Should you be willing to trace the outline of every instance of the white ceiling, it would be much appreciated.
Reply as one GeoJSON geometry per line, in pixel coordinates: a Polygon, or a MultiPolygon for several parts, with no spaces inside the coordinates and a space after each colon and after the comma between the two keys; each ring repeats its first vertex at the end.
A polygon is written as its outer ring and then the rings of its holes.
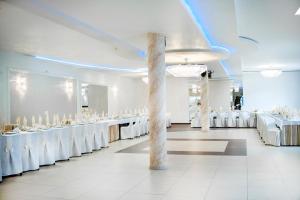
{"type": "Polygon", "coordinates": [[[256,70],[265,65],[279,66],[283,66],[283,69],[288,70],[300,70],[300,16],[294,16],[295,13],[300,6],[300,0],[253,0],[249,1],[241,0],[236,0],[236,10],[238,26],[238,31],[239,35],[250,37],[258,41],[258,49],[246,55],[242,56],[242,64],[244,70],[256,70]]]}
{"type": "Polygon", "coordinates": [[[5,50],[14,51],[28,54],[59,58],[77,62],[122,68],[137,68],[146,67],[146,59],[141,58],[137,52],[147,52],[146,32],[158,32],[167,36],[167,49],[196,48],[208,48],[213,45],[226,47],[230,52],[229,58],[221,62],[215,62],[207,63],[210,69],[214,70],[217,77],[227,76],[224,68],[228,71],[230,76],[240,76],[242,70],[257,70],[258,66],[269,64],[280,64],[286,66],[285,69],[300,69],[300,16],[293,16],[300,5],[300,0],[253,0],[249,1],[241,0],[150,0],[90,0],[86,1],[78,0],[9,0],[0,2],[0,47],[5,50]],[[239,34],[257,40],[258,44],[239,38],[239,34]],[[188,2],[192,9],[191,13],[187,12],[184,2],[188,2]],[[203,28],[204,33],[199,29],[199,25],[203,28]],[[195,21],[195,15],[200,21],[195,21]]]}

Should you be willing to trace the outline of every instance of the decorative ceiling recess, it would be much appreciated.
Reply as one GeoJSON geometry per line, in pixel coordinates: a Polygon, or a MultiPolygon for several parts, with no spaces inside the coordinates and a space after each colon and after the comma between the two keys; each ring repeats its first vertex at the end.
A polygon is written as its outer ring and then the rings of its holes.
{"type": "Polygon", "coordinates": [[[167,65],[182,64],[186,64],[188,59],[188,63],[199,64],[204,64],[213,61],[223,60],[229,57],[229,53],[226,49],[218,47],[214,48],[208,49],[179,49],[167,50],[165,53],[165,61],[167,65]]]}

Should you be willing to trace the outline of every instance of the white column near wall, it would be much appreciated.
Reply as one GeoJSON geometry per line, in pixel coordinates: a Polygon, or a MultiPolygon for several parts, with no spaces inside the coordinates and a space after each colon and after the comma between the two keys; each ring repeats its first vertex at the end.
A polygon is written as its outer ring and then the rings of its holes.
{"type": "Polygon", "coordinates": [[[165,65],[165,37],[157,33],[148,33],[148,79],[149,77],[148,90],[149,94],[148,98],[149,116],[150,148],[150,169],[157,170],[166,169],[167,153],[166,140],[167,136],[166,125],[166,101],[165,92],[166,88],[165,65]]]}
{"type": "Polygon", "coordinates": [[[206,72],[204,76],[201,76],[200,85],[201,91],[200,96],[201,94],[201,103],[200,108],[201,114],[200,116],[202,131],[209,131],[210,126],[209,115],[209,95],[208,78],[208,72],[206,72]]]}

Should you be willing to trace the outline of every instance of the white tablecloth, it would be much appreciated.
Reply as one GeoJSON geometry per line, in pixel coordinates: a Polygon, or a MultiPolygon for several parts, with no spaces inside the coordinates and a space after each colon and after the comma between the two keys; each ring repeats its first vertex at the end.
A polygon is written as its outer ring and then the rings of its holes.
{"type": "Polygon", "coordinates": [[[39,140],[40,134],[37,132],[25,132],[21,134],[20,135],[21,139],[22,159],[22,171],[36,170],[39,169],[39,140]]]}
{"type": "Polygon", "coordinates": [[[2,165],[2,175],[5,176],[22,173],[22,158],[21,139],[20,134],[11,134],[13,135],[8,135],[2,136],[2,145],[1,149],[2,153],[1,159],[2,165]]]}
{"type": "Polygon", "coordinates": [[[2,180],[2,166],[1,161],[2,163],[1,159],[2,161],[1,157],[2,159],[2,137],[0,134],[0,183],[2,180]]]}
{"type": "Polygon", "coordinates": [[[53,128],[53,133],[55,133],[55,160],[57,161],[64,160],[68,160],[70,157],[70,131],[71,131],[70,127],[66,127],[62,128],[53,128]]]}
{"type": "Polygon", "coordinates": [[[55,157],[56,159],[55,153],[56,143],[55,145],[56,140],[56,136],[55,129],[49,129],[47,130],[42,130],[40,134],[39,149],[39,162],[40,166],[47,165],[51,165],[55,163],[55,157]]]}
{"type": "Polygon", "coordinates": [[[81,146],[82,136],[83,126],[81,125],[74,125],[70,127],[70,149],[69,154],[70,152],[70,157],[79,156],[81,156],[81,146]]]}
{"type": "Polygon", "coordinates": [[[51,165],[60,160],[66,160],[74,156],[81,156],[82,153],[92,152],[93,150],[97,150],[103,147],[108,147],[109,143],[109,127],[110,123],[126,123],[127,119],[123,120],[110,120],[87,124],[77,125],[61,128],[52,128],[45,130],[40,130],[33,132],[24,132],[7,135],[0,135],[0,156],[1,160],[0,165],[0,181],[2,181],[2,176],[6,176],[23,173],[24,171],[35,170],[44,165],[51,165]]]}
{"type": "Polygon", "coordinates": [[[83,126],[83,130],[81,134],[82,134],[81,147],[81,152],[84,153],[91,153],[93,149],[93,124],[84,124],[86,125],[81,125],[83,126]]]}

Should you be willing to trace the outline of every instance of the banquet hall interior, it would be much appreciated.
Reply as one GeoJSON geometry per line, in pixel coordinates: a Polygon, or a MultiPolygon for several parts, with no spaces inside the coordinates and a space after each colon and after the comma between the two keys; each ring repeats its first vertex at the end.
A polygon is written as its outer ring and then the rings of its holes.
{"type": "Polygon", "coordinates": [[[95,0],[0,0],[0,200],[300,200],[300,0],[95,0]]]}

